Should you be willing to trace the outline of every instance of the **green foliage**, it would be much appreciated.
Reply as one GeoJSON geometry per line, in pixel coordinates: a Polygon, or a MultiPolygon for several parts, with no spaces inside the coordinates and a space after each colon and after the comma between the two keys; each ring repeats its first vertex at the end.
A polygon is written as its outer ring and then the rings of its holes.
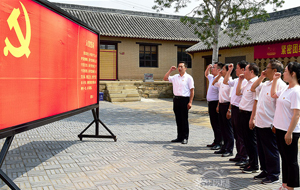
{"type": "MultiPolygon", "coordinates": [[[[251,39],[246,32],[249,28],[251,20],[256,19],[261,19],[266,21],[269,16],[264,8],[265,6],[269,4],[273,5],[273,9],[275,12],[277,7],[282,7],[284,0],[200,0],[202,1],[196,0],[194,1],[199,1],[199,5],[192,10],[191,15],[187,16],[181,18],[181,21],[191,27],[195,27],[195,34],[197,34],[200,40],[209,48],[214,44],[218,44],[218,39],[220,31],[221,31],[226,35],[230,37],[231,41],[229,45],[241,43],[241,38],[244,38],[248,40],[252,40],[251,39]],[[218,30],[215,30],[217,26],[218,30]]],[[[192,1],[188,0],[154,0],[156,5],[152,7],[158,11],[162,10],[165,8],[169,8],[173,7],[177,13],[179,9],[186,7],[192,1]]]]}

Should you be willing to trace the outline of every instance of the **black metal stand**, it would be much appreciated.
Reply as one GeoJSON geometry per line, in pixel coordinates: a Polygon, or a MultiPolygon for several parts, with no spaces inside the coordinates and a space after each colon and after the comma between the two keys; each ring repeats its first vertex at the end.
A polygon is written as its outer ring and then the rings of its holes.
{"type": "Polygon", "coordinates": [[[96,108],[96,112],[95,109],[92,109],[92,112],[94,119],[78,136],[80,138],[81,142],[83,137],[92,138],[113,138],[116,143],[117,139],[116,136],[112,133],[104,123],[100,120],[98,116],[99,116],[99,108],[96,108]],[[96,126],[95,135],[85,135],[83,134],[94,122],[96,126]],[[101,125],[112,135],[99,135],[99,123],[101,123],[101,125]]]}
{"type": "Polygon", "coordinates": [[[7,137],[4,144],[3,144],[0,154],[0,177],[4,182],[6,184],[13,190],[20,190],[20,188],[5,174],[1,168],[2,166],[8,151],[11,144],[13,140],[14,136],[9,136],[11,137],[7,137]]]}

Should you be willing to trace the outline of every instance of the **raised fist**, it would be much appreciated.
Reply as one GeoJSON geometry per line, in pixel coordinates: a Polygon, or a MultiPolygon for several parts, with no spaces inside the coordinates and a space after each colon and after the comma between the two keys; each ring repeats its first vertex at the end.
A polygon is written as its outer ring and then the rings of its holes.
{"type": "Polygon", "coordinates": [[[277,80],[278,79],[281,77],[281,73],[279,72],[275,72],[277,73],[274,73],[273,79],[277,80]]]}
{"type": "Polygon", "coordinates": [[[176,70],[176,66],[173,66],[169,69],[172,71],[176,70]]]}
{"type": "Polygon", "coordinates": [[[211,67],[212,69],[212,64],[210,64],[206,67],[210,69],[211,67]]]}
{"type": "Polygon", "coordinates": [[[265,70],[261,72],[261,76],[265,78],[266,76],[266,70],[265,70]]]}
{"type": "Polygon", "coordinates": [[[244,74],[240,74],[239,77],[240,80],[244,80],[245,78],[244,74]]]}
{"type": "Polygon", "coordinates": [[[228,70],[231,71],[233,70],[234,66],[232,63],[228,65],[228,70]]]}

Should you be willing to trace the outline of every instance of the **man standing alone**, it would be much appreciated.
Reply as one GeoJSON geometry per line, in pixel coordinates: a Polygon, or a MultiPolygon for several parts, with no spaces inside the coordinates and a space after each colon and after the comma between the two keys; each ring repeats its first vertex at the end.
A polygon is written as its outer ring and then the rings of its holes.
{"type": "Polygon", "coordinates": [[[185,63],[186,62],[179,62],[178,67],[179,74],[173,75],[175,76],[170,76],[171,72],[176,70],[176,67],[174,66],[171,67],[164,77],[164,81],[168,81],[173,84],[173,92],[174,96],[173,101],[173,110],[175,114],[176,121],[177,127],[177,138],[171,141],[172,142],[180,142],[183,144],[187,144],[188,142],[189,131],[188,114],[188,110],[191,108],[194,95],[194,82],[193,77],[186,73],[186,71],[187,67],[185,63]]]}

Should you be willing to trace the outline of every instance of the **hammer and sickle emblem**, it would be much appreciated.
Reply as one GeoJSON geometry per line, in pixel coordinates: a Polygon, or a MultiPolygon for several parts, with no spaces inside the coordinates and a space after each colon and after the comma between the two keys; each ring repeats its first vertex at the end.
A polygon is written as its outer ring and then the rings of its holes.
{"type": "Polygon", "coordinates": [[[6,37],[5,41],[6,47],[4,47],[4,55],[7,56],[9,51],[13,56],[18,58],[23,56],[25,54],[27,58],[29,57],[30,53],[29,46],[31,38],[31,27],[29,17],[26,9],[22,3],[20,2],[21,5],[25,16],[26,28],[26,38],[24,38],[24,36],[22,32],[19,24],[17,20],[20,14],[20,12],[19,8],[16,9],[14,8],[9,17],[7,20],[10,30],[14,29],[21,45],[20,47],[14,47],[10,42],[8,38],[6,37]]]}

